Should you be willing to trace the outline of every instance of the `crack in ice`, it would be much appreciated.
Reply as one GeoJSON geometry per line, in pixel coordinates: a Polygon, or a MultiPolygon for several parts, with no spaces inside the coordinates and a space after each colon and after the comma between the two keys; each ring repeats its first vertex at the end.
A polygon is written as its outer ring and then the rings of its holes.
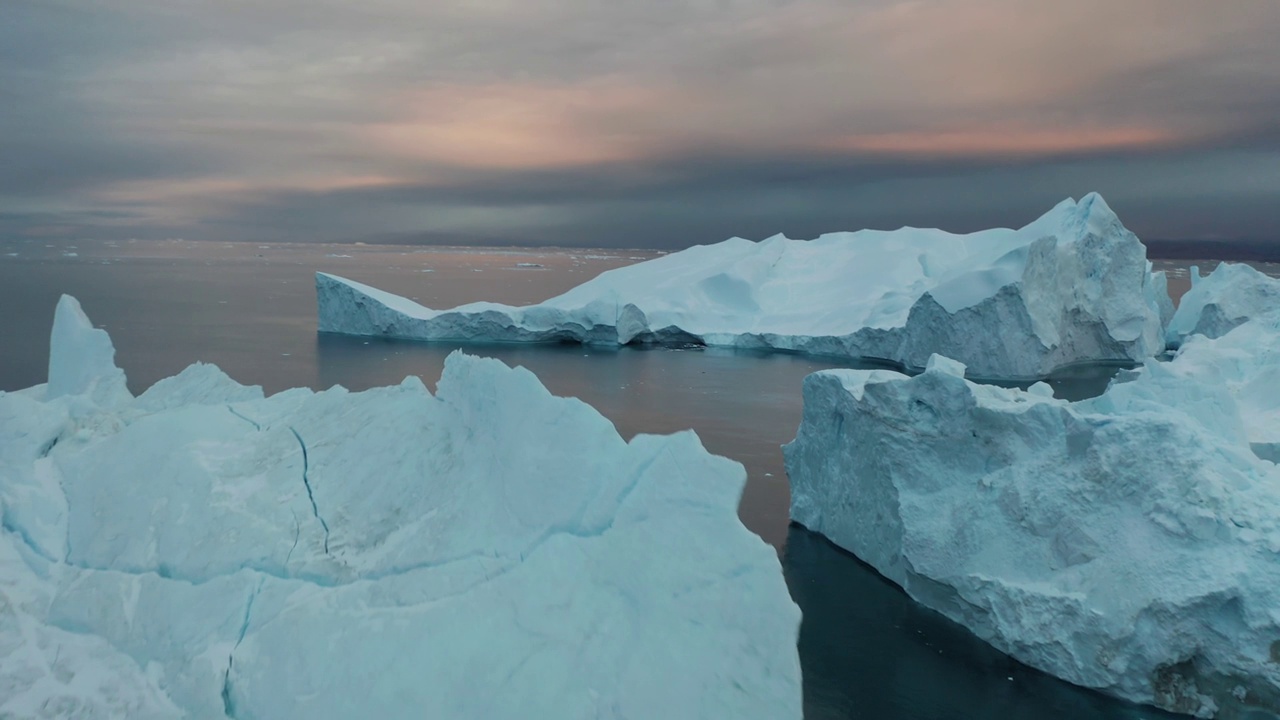
{"type": "Polygon", "coordinates": [[[295,513],[293,515],[295,522],[295,537],[292,545],[286,556],[284,563],[284,568],[287,572],[287,567],[293,553],[297,546],[300,536],[300,523],[297,518],[295,513]]]}
{"type": "Polygon", "coordinates": [[[12,534],[25,546],[33,553],[47,561],[55,564],[59,561],[49,553],[38,546],[34,539],[30,535],[26,529],[13,523],[8,515],[3,513],[2,507],[0,509],[0,528],[12,534]]]}
{"type": "Polygon", "coordinates": [[[315,517],[320,523],[324,531],[324,551],[327,556],[329,553],[329,528],[326,522],[319,512],[318,508],[308,476],[309,470],[309,463],[307,446],[299,433],[292,425],[288,427],[297,440],[301,449],[302,457],[304,465],[302,479],[315,517]]]}
{"type": "Polygon", "coordinates": [[[265,581],[261,579],[251,593],[246,602],[244,615],[237,639],[228,655],[227,667],[224,672],[224,679],[221,693],[224,709],[224,715],[229,718],[236,718],[234,703],[231,698],[231,684],[230,673],[233,668],[235,651],[243,641],[247,633],[249,625],[254,602],[261,591],[265,581]]]}
{"type": "Polygon", "coordinates": [[[229,403],[226,407],[230,413],[254,426],[255,430],[260,431],[262,429],[260,424],[237,411],[229,403]]]}
{"type": "Polygon", "coordinates": [[[48,457],[52,451],[57,445],[61,438],[61,434],[54,437],[40,448],[38,452],[38,459],[43,459],[48,457]]]}

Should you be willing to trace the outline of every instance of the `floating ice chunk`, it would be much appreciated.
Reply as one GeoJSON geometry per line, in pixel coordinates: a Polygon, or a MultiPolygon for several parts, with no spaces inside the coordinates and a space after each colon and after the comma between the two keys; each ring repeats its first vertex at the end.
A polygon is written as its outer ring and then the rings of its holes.
{"type": "Polygon", "coordinates": [[[528,370],[454,353],[433,396],[418,378],[365,392],[292,390],[268,397],[232,381],[212,365],[196,365],[131,400],[103,405],[86,396],[121,374],[111,363],[110,342],[67,297],[59,309],[51,383],[63,394],[0,393],[0,588],[11,605],[15,586],[34,600],[0,608],[0,650],[0,680],[0,712],[46,708],[85,717],[669,717],[800,718],[800,670],[795,646],[799,620],[774,551],[740,524],[736,508],[746,476],[741,464],[708,454],[692,432],[623,440],[609,421],[578,400],[553,397],[528,370]]]}
{"type": "Polygon", "coordinates": [[[927,362],[926,367],[926,372],[939,372],[959,377],[964,377],[966,368],[964,364],[941,355],[937,354],[932,354],[927,362]]]}
{"type": "Polygon", "coordinates": [[[1027,392],[1032,395],[1043,398],[1053,398],[1054,396],[1053,388],[1048,383],[1041,381],[1033,384],[1027,388],[1027,392]]]}
{"type": "Polygon", "coordinates": [[[1280,562],[1280,467],[1268,460],[1280,441],[1280,320],[1276,315],[1243,324],[1217,340],[1192,337],[1170,363],[1148,363],[1116,381],[1102,397],[1074,403],[1054,399],[1043,384],[1024,392],[974,384],[950,373],[930,372],[911,378],[887,371],[832,370],[813,374],[804,382],[804,418],[795,441],[784,448],[795,520],[862,558],[918,601],[960,623],[1003,652],[1058,677],[1124,698],[1198,716],[1246,717],[1248,708],[1280,713],[1280,562]]]}
{"type": "Polygon", "coordinates": [[[543,303],[521,307],[479,302],[448,310],[434,310],[356,282],[323,273],[317,274],[318,328],[323,332],[453,341],[573,341],[604,344],[669,343],[779,349],[850,358],[874,358],[922,369],[931,354],[941,353],[963,362],[975,377],[1040,378],[1056,367],[1085,360],[1141,360],[1164,350],[1163,324],[1172,312],[1162,273],[1152,273],[1143,247],[1096,193],[1078,202],[1066,201],[1021,230],[998,229],[965,235],[918,229],[827,234],[811,241],[790,240],[780,234],[758,243],[738,238],[686,250],[611,271],[543,303]]]}

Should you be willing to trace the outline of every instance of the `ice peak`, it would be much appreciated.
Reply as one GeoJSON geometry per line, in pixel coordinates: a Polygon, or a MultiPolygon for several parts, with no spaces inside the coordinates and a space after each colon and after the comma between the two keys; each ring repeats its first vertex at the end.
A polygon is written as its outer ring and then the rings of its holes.
{"type": "Polygon", "coordinates": [[[1092,235],[1100,237],[1115,237],[1129,235],[1128,231],[1101,195],[1096,192],[1090,192],[1078,201],[1069,198],[1059,203],[1051,210],[1027,226],[1023,230],[1037,236],[1055,235],[1061,241],[1071,242],[1092,235]]]}
{"type": "Polygon", "coordinates": [[[51,336],[47,397],[51,399],[68,395],[93,394],[99,402],[128,394],[124,373],[114,363],[115,350],[107,331],[94,328],[77,299],[64,293],[57,304],[51,336]]]}
{"type": "Polygon", "coordinates": [[[1064,219],[1062,226],[1068,237],[1082,238],[1092,234],[1101,237],[1128,232],[1115,213],[1100,194],[1096,192],[1090,192],[1081,199],[1064,219]]]}

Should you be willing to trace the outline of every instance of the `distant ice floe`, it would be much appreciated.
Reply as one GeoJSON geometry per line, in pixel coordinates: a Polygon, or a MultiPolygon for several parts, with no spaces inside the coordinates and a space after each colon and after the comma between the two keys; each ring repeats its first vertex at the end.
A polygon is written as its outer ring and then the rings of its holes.
{"type": "Polygon", "coordinates": [[[483,302],[437,311],[375,288],[325,273],[317,273],[318,321],[322,332],[425,340],[689,344],[784,350],[847,358],[884,360],[919,369],[935,351],[961,360],[976,377],[1041,378],[1057,368],[1084,361],[1138,362],[1164,350],[1164,324],[1173,312],[1163,273],[1152,272],[1143,244],[1123,226],[1101,197],[1093,193],[1077,203],[1069,199],[1021,230],[998,229],[963,235],[913,228],[828,234],[811,241],[790,240],[780,235],[758,243],[739,238],[686,250],[611,271],[543,303],[521,307],[483,302]]]}
{"type": "Polygon", "coordinates": [[[741,465],[707,453],[693,432],[622,440],[610,422],[578,400],[553,397],[530,372],[458,353],[450,356],[434,397],[417,378],[365,392],[292,390],[269,396],[233,381],[215,367],[198,363],[133,398],[106,332],[93,328],[75,300],[65,295],[56,309],[48,383],[0,397],[0,716],[102,718],[252,717],[267,718],[801,718],[798,611],[788,594],[775,552],[739,522],[736,508],[746,475],[741,465]]]}
{"type": "Polygon", "coordinates": [[[792,518],[865,560],[923,604],[962,624],[993,646],[1036,668],[1122,698],[1200,717],[1256,717],[1249,712],[1280,714],[1280,465],[1280,300],[1259,292],[1251,274],[1225,266],[1226,287],[1202,280],[1187,307],[1186,327],[1205,329],[1199,307],[1219,307],[1218,318],[1252,317],[1219,336],[1191,335],[1168,363],[1148,360],[1140,370],[1123,373],[1101,397],[1073,403],[1055,399],[1043,382],[1025,392],[978,385],[964,379],[964,365],[935,355],[927,371],[913,379],[892,371],[831,370],[811,375],[804,383],[804,416],[796,440],[784,449],[792,493],[792,518]],[[1268,296],[1270,305],[1250,304],[1268,296]]]}

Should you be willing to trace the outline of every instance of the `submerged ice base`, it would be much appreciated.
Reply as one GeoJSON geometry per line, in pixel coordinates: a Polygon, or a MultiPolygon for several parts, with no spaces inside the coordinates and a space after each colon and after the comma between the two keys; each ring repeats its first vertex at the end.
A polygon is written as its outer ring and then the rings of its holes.
{"type": "Polygon", "coordinates": [[[417,379],[365,392],[292,390],[269,397],[233,381],[213,366],[197,364],[132,398],[105,333],[93,329],[73,299],[64,297],[55,320],[49,384],[0,397],[0,715],[96,718],[257,717],[800,718],[800,672],[796,647],[799,611],[789,597],[775,552],[742,526],[735,511],[746,476],[741,465],[706,453],[693,432],[623,440],[607,420],[578,400],[553,397],[529,371],[460,354],[451,355],[434,396],[417,379]]]}
{"type": "Polygon", "coordinates": [[[1060,678],[1137,702],[1204,717],[1247,717],[1251,708],[1280,715],[1280,467],[1269,461],[1280,415],[1280,318],[1273,314],[1238,326],[1217,340],[1195,336],[1169,364],[1150,361],[1141,370],[1122,376],[1099,398],[1073,403],[1055,399],[1046,384],[1022,391],[977,385],[962,378],[963,366],[940,357],[914,379],[889,371],[831,370],[805,379],[803,421],[795,441],[785,448],[794,520],[856,554],[921,603],[957,621],[1000,650],[1060,678]]]}
{"type": "Polygon", "coordinates": [[[449,310],[432,310],[405,298],[329,274],[317,273],[318,329],[325,332],[424,340],[532,342],[568,341],[600,344],[681,343],[792,351],[849,358],[887,360],[911,368],[920,368],[935,351],[963,361],[976,376],[998,378],[1041,378],[1057,368],[1083,361],[1139,362],[1164,350],[1164,326],[1172,312],[1163,273],[1153,273],[1142,243],[1125,228],[1099,195],[1091,194],[1079,202],[1068,200],[1020,230],[997,229],[964,235],[921,229],[828,234],[811,241],[790,240],[780,235],[758,243],[736,238],[611,271],[543,303],[522,307],[478,302],[449,310]]]}

